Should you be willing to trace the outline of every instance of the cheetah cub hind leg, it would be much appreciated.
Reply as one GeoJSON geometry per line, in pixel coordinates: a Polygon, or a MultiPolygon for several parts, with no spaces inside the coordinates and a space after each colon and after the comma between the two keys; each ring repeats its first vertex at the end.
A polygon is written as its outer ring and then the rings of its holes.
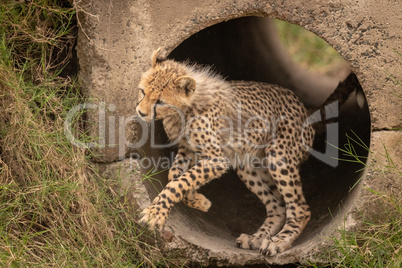
{"type": "Polygon", "coordinates": [[[246,185],[248,189],[256,195],[265,206],[266,208],[267,217],[263,224],[253,235],[241,234],[236,240],[237,247],[245,249],[259,249],[265,239],[269,239],[277,233],[281,229],[284,224],[286,219],[285,210],[285,206],[280,194],[272,178],[266,169],[253,169],[245,168],[237,170],[237,172],[239,177],[246,185]]]}
{"type": "Polygon", "coordinates": [[[207,212],[211,206],[211,201],[204,196],[204,195],[199,193],[195,190],[191,190],[193,191],[189,191],[183,199],[182,201],[188,206],[192,208],[200,210],[204,212],[207,212]]]}

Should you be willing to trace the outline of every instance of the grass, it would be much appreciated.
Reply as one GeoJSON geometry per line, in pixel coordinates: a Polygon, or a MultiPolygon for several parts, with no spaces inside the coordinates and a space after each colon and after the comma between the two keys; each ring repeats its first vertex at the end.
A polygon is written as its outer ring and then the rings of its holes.
{"type": "MultiPolygon", "coordinates": [[[[126,194],[115,189],[121,189],[119,176],[112,178],[101,177],[89,161],[90,151],[72,145],[64,135],[64,121],[68,111],[83,101],[75,76],[60,76],[71,55],[70,52],[76,36],[75,21],[75,9],[69,6],[68,2],[40,0],[26,2],[22,1],[5,1],[0,8],[0,192],[0,267],[62,267],[66,266],[91,267],[97,266],[114,267],[140,267],[147,263],[151,266],[165,263],[148,234],[136,224],[135,213],[129,210],[126,194]]],[[[74,123],[75,131],[84,139],[88,138],[83,131],[84,120],[77,119],[74,123]]]]}
{"type": "MultiPolygon", "coordinates": [[[[370,212],[361,213],[359,221],[360,222],[358,230],[351,230],[340,229],[338,235],[333,236],[334,246],[329,253],[329,257],[332,267],[357,267],[355,268],[365,267],[369,268],[374,267],[382,268],[384,267],[395,268],[402,267],[402,203],[399,199],[385,195],[368,188],[365,189],[377,197],[374,202],[377,209],[376,213],[370,212]]],[[[375,207],[372,203],[370,207],[375,207]]]]}
{"type": "MultiPolygon", "coordinates": [[[[332,254],[337,260],[336,267],[387,267],[391,268],[402,267],[402,200],[396,196],[391,196],[374,189],[364,186],[364,190],[369,192],[373,198],[370,202],[374,202],[369,207],[376,207],[375,211],[368,211],[362,210],[360,217],[361,225],[358,230],[353,231],[339,230],[339,236],[332,237],[335,243],[335,247],[332,254]]],[[[350,161],[362,164],[373,172],[378,176],[384,175],[389,176],[396,180],[402,180],[402,170],[391,156],[387,148],[383,145],[383,152],[374,152],[355,135],[355,137],[348,137],[348,142],[343,149],[340,149],[344,156],[345,161],[350,161]],[[371,161],[367,166],[366,159],[358,155],[355,150],[356,146],[363,148],[371,153],[371,161]]],[[[397,88],[394,92],[400,92],[402,85],[394,75],[388,73],[397,88]]],[[[393,93],[394,97],[401,98],[402,95],[393,93]]]]}
{"type": "MultiPolygon", "coordinates": [[[[370,195],[370,210],[362,208],[358,214],[359,222],[358,227],[351,230],[348,228],[340,228],[337,233],[332,236],[333,246],[328,252],[328,262],[331,267],[368,267],[366,268],[376,267],[380,268],[387,267],[392,268],[402,267],[402,200],[396,196],[392,196],[373,189],[363,185],[363,191],[370,195]]],[[[383,147],[383,152],[374,152],[355,135],[352,137],[348,137],[348,141],[343,148],[339,149],[343,155],[343,161],[358,163],[367,168],[377,176],[390,176],[397,180],[402,178],[402,171],[392,158],[389,153],[386,147],[383,147]],[[370,164],[367,164],[367,157],[358,156],[356,148],[360,147],[370,152],[371,156],[370,164]]],[[[311,264],[312,267],[329,267],[315,264],[311,264]]]]}
{"type": "Polygon", "coordinates": [[[344,59],[340,56],[338,52],[322,39],[316,35],[296,25],[279,20],[274,20],[275,24],[277,28],[280,40],[284,47],[296,63],[301,67],[313,72],[325,74],[330,73],[340,65],[345,63],[344,59]]]}
{"type": "MultiPolygon", "coordinates": [[[[84,102],[75,75],[66,75],[63,69],[69,61],[76,36],[76,11],[67,1],[45,0],[27,1],[3,1],[0,7],[0,246],[0,267],[103,267],[181,266],[172,256],[162,256],[152,236],[137,225],[135,212],[126,192],[121,192],[124,173],[109,177],[102,177],[90,162],[90,151],[72,145],[64,134],[64,124],[67,113],[75,106],[84,102]]],[[[399,267],[401,263],[401,213],[399,200],[376,193],[384,206],[383,213],[374,219],[362,214],[364,224],[361,230],[354,232],[341,231],[336,243],[335,256],[338,260],[332,264],[337,267],[399,267]]],[[[324,65],[336,64],[339,56],[321,41],[297,27],[278,22],[282,38],[292,52],[296,61],[312,70],[322,69],[324,65]],[[307,51],[297,51],[302,47],[312,48],[307,51]]],[[[79,136],[81,141],[94,139],[84,133],[85,117],[76,117],[74,123],[74,132],[79,136]]]]}
{"type": "MultiPolygon", "coordinates": [[[[366,191],[365,195],[370,196],[368,201],[370,209],[360,208],[353,217],[358,219],[358,223],[354,228],[344,226],[338,229],[330,238],[333,243],[329,248],[323,251],[325,256],[320,256],[319,259],[326,260],[326,264],[312,263],[305,267],[314,267],[359,268],[364,267],[369,268],[373,267],[382,268],[397,268],[402,267],[402,200],[397,196],[389,195],[363,185],[363,191],[366,191]]],[[[402,171],[389,154],[387,148],[383,147],[383,152],[374,152],[366,145],[354,134],[352,137],[348,136],[347,142],[344,147],[339,149],[343,156],[342,161],[346,161],[361,164],[365,169],[369,168],[376,176],[389,176],[397,180],[402,178],[402,171]],[[367,165],[367,156],[358,156],[356,148],[360,147],[370,152],[371,156],[371,161],[367,165]]]]}

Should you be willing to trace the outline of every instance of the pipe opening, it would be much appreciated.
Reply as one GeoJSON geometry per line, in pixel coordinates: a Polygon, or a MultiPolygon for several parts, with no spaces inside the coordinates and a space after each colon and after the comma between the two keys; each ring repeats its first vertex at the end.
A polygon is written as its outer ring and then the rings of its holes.
{"type": "MultiPolygon", "coordinates": [[[[169,58],[181,61],[187,60],[201,64],[213,66],[214,70],[229,80],[250,80],[278,84],[294,91],[307,107],[318,107],[336,87],[339,81],[345,78],[350,70],[343,60],[326,70],[328,75],[307,70],[296,63],[281,42],[273,21],[267,18],[253,17],[246,17],[216,24],[197,33],[185,40],[170,53],[169,58]]],[[[208,249],[237,251],[258,256],[259,252],[236,249],[235,240],[241,233],[255,233],[266,217],[265,208],[256,196],[247,189],[234,172],[232,171],[202,187],[199,191],[213,202],[210,211],[206,213],[187,207],[183,204],[177,204],[169,217],[168,222],[175,234],[198,246],[208,249]]],[[[355,172],[362,169],[362,165],[346,161],[339,161],[337,167],[332,167],[311,156],[301,167],[301,174],[304,194],[312,212],[312,217],[304,231],[294,244],[299,246],[316,236],[338,216],[342,216],[342,207],[353,202],[355,189],[363,172],[355,172]]],[[[344,149],[350,141],[347,137],[357,137],[368,146],[370,142],[370,118],[367,104],[362,108],[358,107],[352,97],[340,110],[338,119],[339,127],[339,140],[338,147],[344,149]]],[[[315,136],[314,150],[324,152],[327,145],[325,134],[315,136]]],[[[147,152],[155,158],[164,156],[172,158],[170,150],[159,150],[147,148],[147,152]]],[[[156,139],[162,143],[167,140],[160,122],[156,126],[160,136],[156,139]]],[[[167,182],[167,171],[155,177],[161,181],[160,190],[167,182]]],[[[357,155],[364,157],[368,155],[367,150],[355,145],[357,155]]],[[[154,198],[157,194],[155,187],[148,186],[150,197],[154,198]]],[[[347,158],[340,153],[337,158],[347,158]]]]}

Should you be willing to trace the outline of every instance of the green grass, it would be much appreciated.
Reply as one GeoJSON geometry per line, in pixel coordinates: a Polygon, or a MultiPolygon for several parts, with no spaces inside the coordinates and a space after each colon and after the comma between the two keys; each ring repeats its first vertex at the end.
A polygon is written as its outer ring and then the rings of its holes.
{"type": "MultiPolygon", "coordinates": [[[[402,200],[397,197],[389,195],[365,186],[362,190],[367,191],[371,194],[372,199],[370,207],[376,207],[375,211],[367,211],[363,209],[360,216],[360,220],[361,224],[358,230],[352,231],[339,230],[339,235],[332,238],[335,244],[332,254],[337,261],[336,267],[387,267],[392,268],[402,267],[402,200]]],[[[374,152],[355,135],[352,137],[348,137],[348,143],[340,150],[343,155],[345,161],[350,161],[362,164],[365,168],[369,168],[377,176],[391,176],[396,180],[402,180],[402,171],[400,166],[392,158],[387,148],[383,145],[383,151],[374,152]],[[366,158],[357,155],[355,147],[360,147],[370,152],[371,160],[367,165],[366,158]]],[[[394,81],[395,86],[399,88],[395,92],[402,90],[402,85],[393,75],[388,74],[394,81]]],[[[402,98],[397,94],[392,94],[397,98],[402,98]]]]}
{"type": "MultiPolygon", "coordinates": [[[[46,267],[92,267],[96,266],[115,267],[139,267],[145,264],[165,266],[165,260],[152,242],[152,237],[136,224],[135,213],[131,210],[125,193],[121,193],[121,178],[118,173],[113,177],[107,178],[101,177],[89,161],[89,151],[72,145],[64,134],[64,120],[69,110],[83,101],[78,84],[75,77],[62,77],[58,76],[69,59],[69,51],[76,37],[75,30],[75,9],[59,1],[34,0],[36,1],[5,1],[0,8],[0,192],[0,267],[29,267],[33,266],[46,267]]],[[[80,139],[92,139],[83,132],[84,120],[76,118],[73,126],[80,139]]]]}
{"type": "Polygon", "coordinates": [[[274,20],[275,24],[277,28],[280,40],[284,47],[296,63],[303,68],[313,72],[326,74],[330,73],[340,65],[345,63],[344,59],[340,56],[338,52],[325,41],[316,35],[296,25],[279,20],[274,20]]]}
{"type": "MultiPolygon", "coordinates": [[[[363,191],[366,191],[365,195],[370,195],[370,207],[372,210],[361,208],[359,213],[354,217],[358,217],[358,227],[351,230],[344,228],[340,228],[337,233],[332,236],[333,246],[327,253],[328,263],[333,267],[365,267],[369,268],[374,267],[382,268],[384,267],[395,268],[402,267],[402,201],[399,197],[389,195],[365,186],[363,186],[363,191]]],[[[353,132],[354,136],[348,136],[348,141],[343,148],[338,148],[343,156],[341,160],[361,164],[365,169],[369,168],[370,172],[374,172],[376,176],[392,176],[395,180],[402,179],[402,171],[389,154],[387,147],[383,147],[383,152],[378,151],[374,152],[358,137],[353,132]],[[356,148],[360,147],[370,152],[371,160],[367,165],[367,157],[358,155],[356,148]]],[[[311,264],[312,267],[328,267],[315,264],[311,264]]]]}
{"type": "MultiPolygon", "coordinates": [[[[321,252],[322,256],[317,257],[321,260],[327,260],[325,264],[311,262],[307,267],[325,267],[348,268],[397,268],[402,267],[402,201],[400,198],[383,193],[368,187],[363,187],[366,195],[370,194],[370,208],[375,210],[369,210],[362,208],[354,217],[358,219],[358,225],[352,228],[341,227],[328,239],[332,240],[332,245],[321,252]]],[[[401,170],[387,161],[377,162],[373,160],[368,168],[380,172],[375,176],[380,176],[380,174],[391,174],[397,179],[401,179],[402,175],[401,170]]],[[[347,147],[348,149],[342,150],[349,160],[365,164],[364,160],[354,154],[354,150],[349,148],[361,145],[356,144],[348,146],[355,142],[350,142],[347,147]]],[[[390,159],[386,149],[384,147],[384,154],[376,159],[390,159]]]]}
{"type": "Polygon", "coordinates": [[[332,260],[332,267],[357,267],[355,268],[365,267],[369,268],[374,267],[382,268],[383,267],[395,268],[402,267],[402,217],[401,200],[376,192],[371,189],[366,189],[378,197],[375,203],[378,210],[375,216],[373,213],[362,213],[360,221],[361,223],[358,230],[351,231],[347,231],[340,229],[338,235],[333,236],[334,246],[329,255],[332,260]]]}

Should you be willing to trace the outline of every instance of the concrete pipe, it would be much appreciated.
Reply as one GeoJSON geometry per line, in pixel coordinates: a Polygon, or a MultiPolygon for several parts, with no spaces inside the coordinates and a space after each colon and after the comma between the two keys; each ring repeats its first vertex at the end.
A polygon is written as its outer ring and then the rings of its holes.
{"type": "MultiPolygon", "coordinates": [[[[335,89],[338,82],[346,76],[347,72],[331,77],[310,73],[297,66],[281,46],[270,18],[277,18],[302,26],[323,38],[343,56],[359,79],[367,98],[365,106],[360,109],[352,98],[340,111],[337,120],[338,148],[351,141],[346,137],[359,137],[362,143],[369,145],[373,134],[381,141],[390,139],[381,131],[400,127],[401,101],[390,96],[393,84],[385,70],[396,70],[401,59],[392,49],[401,51],[401,32],[396,32],[390,23],[399,21],[392,11],[392,4],[387,1],[373,1],[367,6],[359,5],[357,1],[324,1],[300,3],[299,1],[205,1],[195,4],[188,1],[145,1],[124,0],[111,3],[107,1],[97,1],[96,5],[91,5],[91,1],[83,1],[80,5],[79,19],[81,28],[79,36],[78,53],[81,68],[80,75],[85,94],[98,101],[88,116],[94,123],[91,131],[102,138],[98,150],[99,156],[93,160],[102,163],[110,171],[125,163],[127,173],[133,168],[128,163],[135,156],[137,165],[144,159],[151,164],[141,166],[143,173],[161,163],[159,159],[172,159],[175,149],[162,146],[168,142],[159,121],[152,127],[139,123],[134,117],[137,98],[137,87],[141,73],[149,68],[151,51],[162,46],[172,59],[193,61],[202,64],[213,65],[215,70],[229,79],[251,80],[275,83],[292,89],[308,107],[317,107],[335,89]]],[[[174,251],[180,256],[190,261],[205,264],[228,265],[304,263],[318,256],[323,246],[329,243],[324,237],[330,234],[347,215],[355,215],[351,212],[362,203],[365,195],[361,191],[361,183],[381,181],[380,177],[372,175],[363,180],[362,165],[345,161],[337,161],[336,165],[330,165],[312,156],[302,167],[303,188],[313,216],[302,235],[297,239],[292,248],[273,257],[263,257],[257,251],[243,250],[235,247],[235,239],[241,233],[253,233],[261,224],[265,216],[264,208],[258,199],[243,185],[233,171],[203,187],[200,191],[212,201],[212,207],[208,213],[196,211],[181,204],[175,206],[164,228],[164,232],[169,234],[163,246],[163,251],[174,251]]],[[[136,205],[143,207],[152,200],[167,182],[167,172],[161,172],[151,180],[147,180],[137,189],[142,195],[136,194],[136,205]]],[[[325,134],[317,137],[314,146],[318,153],[324,153],[328,149],[325,134]]],[[[356,146],[357,154],[363,157],[368,155],[367,148],[356,146]]],[[[392,140],[401,136],[400,132],[394,132],[392,140]]],[[[134,176],[129,184],[142,179],[134,176]]],[[[332,157],[343,158],[338,153],[332,157]]],[[[401,187],[397,180],[394,187],[401,187]]],[[[373,148],[380,148],[375,144],[371,144],[373,148]]]]}

